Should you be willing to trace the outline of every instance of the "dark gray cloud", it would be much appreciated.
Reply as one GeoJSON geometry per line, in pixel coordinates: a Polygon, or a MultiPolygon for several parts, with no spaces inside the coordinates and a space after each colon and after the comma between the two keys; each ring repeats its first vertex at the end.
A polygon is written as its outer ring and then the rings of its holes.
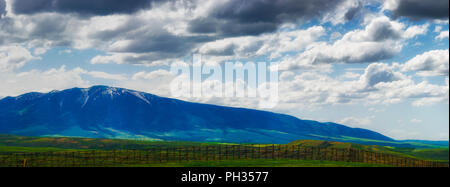
{"type": "Polygon", "coordinates": [[[212,38],[203,36],[177,36],[166,32],[164,33],[155,34],[147,35],[143,35],[138,39],[128,40],[125,44],[112,45],[109,49],[110,52],[124,52],[143,53],[152,52],[175,53],[183,53],[187,52],[198,44],[213,40],[212,38]]]}
{"type": "Polygon", "coordinates": [[[5,0],[0,0],[0,18],[2,18],[5,14],[6,16],[6,4],[5,0]]]}
{"type": "MultiPolygon", "coordinates": [[[[136,0],[132,1],[116,0],[11,0],[11,8],[14,13],[29,15],[25,23],[33,23],[31,29],[22,31],[22,28],[15,28],[16,24],[4,21],[0,23],[7,26],[8,31],[4,30],[8,39],[0,39],[0,43],[6,43],[11,41],[24,42],[37,38],[43,42],[33,42],[33,46],[37,47],[42,46],[46,47],[61,46],[93,47],[103,50],[108,53],[121,54],[134,54],[123,57],[125,61],[140,61],[146,63],[157,60],[182,57],[196,50],[204,43],[235,36],[257,35],[276,31],[280,25],[286,23],[307,21],[316,18],[321,19],[323,15],[327,15],[347,0],[229,0],[225,2],[217,3],[205,15],[188,23],[189,34],[176,34],[168,31],[167,28],[172,28],[173,24],[168,25],[171,19],[156,20],[141,18],[136,14],[124,17],[120,24],[115,27],[104,29],[93,28],[88,30],[84,26],[86,22],[80,22],[84,16],[97,16],[116,14],[129,14],[143,9],[162,8],[166,11],[175,11],[181,8],[187,11],[196,11],[202,1],[192,0],[136,0]],[[59,15],[47,14],[35,15],[36,13],[55,12],[59,15]],[[163,4],[168,6],[159,6],[163,4]],[[79,34],[82,30],[83,34],[79,34]]],[[[237,46],[231,45],[222,50],[210,50],[210,54],[229,56],[235,53],[237,46]]],[[[357,14],[360,6],[347,10],[346,19],[352,19],[357,14]]],[[[263,44],[255,42],[253,49],[258,49],[263,44]]]]}
{"type": "MultiPolygon", "coordinates": [[[[222,6],[214,8],[206,18],[199,18],[190,22],[189,27],[189,31],[196,33],[215,33],[223,35],[257,35],[262,33],[275,31],[278,27],[280,25],[287,22],[293,22],[301,20],[308,20],[321,15],[321,14],[336,8],[344,0],[250,0],[230,0],[229,2],[222,6]]],[[[353,18],[354,13],[348,13],[353,15],[347,16],[353,18]]]]}
{"type": "Polygon", "coordinates": [[[363,76],[363,79],[366,84],[366,86],[371,87],[375,86],[379,83],[386,83],[401,80],[402,78],[400,74],[393,71],[393,69],[386,64],[380,63],[372,63],[367,67],[363,76]]]}
{"type": "Polygon", "coordinates": [[[153,2],[160,1],[162,0],[135,0],[131,1],[119,0],[13,0],[12,7],[13,11],[17,14],[32,14],[44,12],[72,13],[83,15],[100,15],[123,14],[127,14],[135,12],[142,9],[150,8],[153,2]]]}
{"type": "Polygon", "coordinates": [[[95,33],[90,37],[93,39],[99,39],[107,41],[117,41],[108,47],[108,52],[123,53],[156,53],[154,52],[173,54],[184,54],[194,48],[199,44],[211,41],[218,39],[213,36],[203,36],[201,35],[195,36],[177,35],[169,32],[163,28],[164,23],[155,22],[151,25],[146,25],[147,23],[142,20],[129,19],[126,24],[114,30],[106,30],[95,33]]]}
{"type": "Polygon", "coordinates": [[[351,20],[361,11],[363,7],[361,2],[358,2],[358,5],[347,10],[346,14],[345,15],[346,20],[351,20]]]}
{"type": "Polygon", "coordinates": [[[402,34],[400,30],[396,30],[392,24],[390,22],[386,21],[375,21],[368,26],[368,30],[367,30],[369,37],[370,40],[378,42],[391,39],[394,40],[400,39],[402,34]]]}
{"type": "Polygon", "coordinates": [[[449,18],[449,0],[433,0],[429,1],[425,0],[398,0],[398,7],[392,11],[395,16],[402,16],[409,17],[413,19],[425,19],[423,18],[440,19],[449,18]]]}

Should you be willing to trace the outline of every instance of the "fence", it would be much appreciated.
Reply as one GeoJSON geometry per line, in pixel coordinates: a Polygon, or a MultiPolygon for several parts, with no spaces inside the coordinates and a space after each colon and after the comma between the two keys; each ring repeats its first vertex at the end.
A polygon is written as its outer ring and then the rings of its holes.
{"type": "Polygon", "coordinates": [[[266,159],[279,160],[283,159],[300,160],[314,160],[331,161],[354,162],[386,165],[400,167],[449,167],[448,163],[422,160],[391,154],[373,152],[364,150],[354,149],[325,148],[311,147],[307,147],[294,145],[218,145],[216,146],[172,147],[159,147],[142,150],[98,150],[86,151],[64,152],[21,153],[0,153],[0,167],[98,167],[119,166],[146,165],[158,163],[201,161],[239,160],[252,159],[266,159]]]}

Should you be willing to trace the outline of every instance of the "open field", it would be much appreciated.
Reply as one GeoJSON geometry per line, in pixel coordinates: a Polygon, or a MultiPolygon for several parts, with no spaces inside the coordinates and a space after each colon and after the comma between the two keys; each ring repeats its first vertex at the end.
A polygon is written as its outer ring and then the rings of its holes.
{"type": "Polygon", "coordinates": [[[92,139],[80,138],[42,138],[13,136],[0,136],[0,166],[9,167],[103,167],[130,166],[152,166],[156,167],[189,166],[210,166],[214,167],[231,166],[264,166],[275,167],[284,166],[301,167],[322,166],[326,167],[339,166],[363,166],[432,167],[448,167],[448,148],[420,149],[400,149],[388,147],[362,145],[349,143],[308,140],[295,141],[289,144],[235,144],[213,143],[177,142],[157,142],[126,140],[92,139]]]}

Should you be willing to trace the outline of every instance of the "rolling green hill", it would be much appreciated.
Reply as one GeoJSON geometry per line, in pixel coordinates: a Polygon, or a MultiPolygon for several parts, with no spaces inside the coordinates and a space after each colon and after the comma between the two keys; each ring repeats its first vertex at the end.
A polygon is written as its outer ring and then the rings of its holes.
{"type": "MultiPolygon", "coordinates": [[[[193,142],[161,141],[149,141],[131,140],[109,139],[79,138],[55,137],[30,137],[11,135],[0,135],[0,152],[58,152],[82,150],[141,150],[157,148],[184,147],[212,146],[217,145],[238,145],[236,144],[232,144],[213,142],[193,142]]],[[[449,158],[449,149],[444,147],[434,148],[408,148],[373,145],[366,145],[351,143],[330,141],[318,140],[298,140],[282,146],[288,146],[299,145],[302,147],[325,148],[346,149],[353,149],[393,155],[404,157],[428,160],[440,161],[444,161],[448,162],[449,158]]],[[[256,146],[261,147],[268,146],[272,146],[272,144],[243,144],[249,146],[256,146]]]]}
{"type": "Polygon", "coordinates": [[[442,161],[449,161],[449,149],[444,147],[434,148],[410,148],[396,147],[373,145],[365,145],[352,143],[340,142],[336,142],[317,140],[300,140],[289,143],[289,145],[298,145],[312,147],[328,148],[349,149],[351,148],[361,150],[387,154],[396,155],[404,157],[416,158],[420,159],[442,161]]]}

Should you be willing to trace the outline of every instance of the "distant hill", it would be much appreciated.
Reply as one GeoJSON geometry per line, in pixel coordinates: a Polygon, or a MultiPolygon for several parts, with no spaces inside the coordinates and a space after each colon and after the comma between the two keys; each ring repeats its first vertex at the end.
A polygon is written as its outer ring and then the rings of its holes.
{"type": "Polygon", "coordinates": [[[348,142],[358,142],[362,139],[374,140],[378,142],[393,142],[394,140],[379,133],[364,129],[349,127],[334,123],[321,123],[316,121],[302,120],[292,116],[263,111],[241,108],[235,108],[187,102],[179,100],[161,97],[146,93],[126,89],[103,86],[95,86],[90,88],[77,88],[47,93],[30,93],[15,97],[7,97],[0,100],[0,133],[31,136],[108,138],[158,140],[200,141],[215,142],[275,143],[288,143],[295,140],[302,139],[329,140],[351,137],[348,142]]]}

